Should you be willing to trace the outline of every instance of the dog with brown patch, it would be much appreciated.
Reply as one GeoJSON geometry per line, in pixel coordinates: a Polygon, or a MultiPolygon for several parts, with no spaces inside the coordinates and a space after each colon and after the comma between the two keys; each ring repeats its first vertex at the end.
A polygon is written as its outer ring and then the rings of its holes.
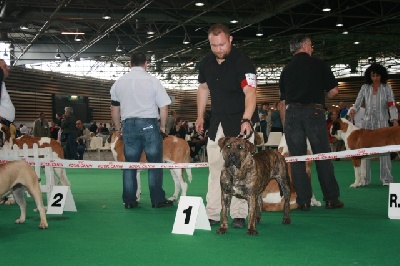
{"type": "Polygon", "coordinates": [[[0,197],[6,194],[11,191],[12,191],[15,200],[20,207],[20,217],[14,222],[18,224],[25,222],[26,214],[26,203],[24,195],[26,189],[34,199],[38,210],[40,214],[40,221],[39,228],[44,229],[48,228],[48,224],[46,218],[45,209],[43,205],[42,197],[42,193],[40,189],[39,180],[35,172],[29,164],[24,161],[12,161],[0,165],[0,197]]]}
{"type": "MultiPolygon", "coordinates": [[[[171,135],[164,138],[163,143],[163,161],[170,163],[190,163],[190,148],[187,142],[183,139],[171,135]]],[[[167,199],[173,201],[178,199],[180,191],[182,196],[186,196],[188,185],[186,181],[183,173],[183,169],[170,169],[174,181],[175,187],[175,191],[172,197],[167,199]]],[[[125,162],[124,149],[124,145],[122,137],[118,137],[116,131],[110,136],[109,140],[111,144],[111,150],[115,160],[121,162],[125,162]]],[[[138,188],[136,194],[137,200],[141,199],[140,198],[141,189],[140,182],[140,171],[137,171],[137,176],[138,188]]],[[[191,168],[186,168],[186,172],[190,183],[192,180],[191,168]]],[[[147,162],[146,157],[144,152],[142,152],[140,162],[147,162]]]]}
{"type": "Polygon", "coordinates": [[[285,159],[280,153],[275,150],[265,150],[253,155],[257,148],[248,140],[241,138],[225,137],[218,140],[218,144],[221,149],[223,158],[225,162],[221,175],[221,196],[222,214],[220,227],[217,231],[217,234],[223,234],[227,233],[228,227],[228,215],[231,202],[231,197],[234,196],[247,200],[249,212],[247,235],[259,235],[255,225],[261,221],[262,207],[262,193],[270,180],[276,180],[279,185],[285,201],[283,210],[284,214],[282,224],[291,224],[290,213],[290,182],[287,170],[285,159]]]}
{"type": "MultiPolygon", "coordinates": [[[[400,127],[397,126],[377,129],[373,130],[363,129],[358,128],[345,118],[340,118],[333,122],[330,134],[340,140],[344,140],[346,149],[351,150],[364,148],[379,147],[391,145],[400,145],[400,127]]],[[[351,157],[355,172],[355,182],[349,186],[352,187],[366,186],[366,175],[364,163],[362,157],[351,157]]]]}
{"type": "MultiPolygon", "coordinates": [[[[262,194],[263,204],[263,210],[268,211],[278,211],[283,210],[285,201],[280,191],[279,185],[275,180],[271,180],[265,189],[262,194]]],[[[292,178],[293,172],[292,174],[290,163],[287,166],[288,173],[290,180],[290,186],[291,190],[290,199],[290,209],[297,209],[298,207],[296,200],[297,195],[293,183],[292,178]]],[[[283,133],[280,143],[278,147],[278,152],[284,156],[285,158],[290,156],[286,141],[285,136],[283,133]]],[[[306,161],[306,173],[311,181],[311,169],[312,161],[306,161]]],[[[311,199],[311,206],[322,206],[321,202],[316,199],[314,193],[311,199]]],[[[313,154],[310,143],[307,138],[307,155],[313,154]]]]}
{"type": "MultiPolygon", "coordinates": [[[[3,136],[5,145],[8,149],[12,149],[13,145],[17,145],[19,149],[23,149],[24,144],[27,144],[28,149],[32,149],[34,144],[38,144],[38,148],[43,148],[50,147],[52,150],[53,159],[64,159],[64,151],[62,145],[54,139],[47,137],[33,137],[28,135],[24,135],[20,137],[15,139],[11,138],[11,135],[9,129],[6,125],[1,124],[1,131],[3,132],[3,136]]],[[[67,176],[65,168],[54,167],[55,174],[54,178],[58,177],[58,180],[54,179],[56,185],[57,184],[61,183],[61,185],[66,186],[71,186],[70,182],[67,176]]]]}

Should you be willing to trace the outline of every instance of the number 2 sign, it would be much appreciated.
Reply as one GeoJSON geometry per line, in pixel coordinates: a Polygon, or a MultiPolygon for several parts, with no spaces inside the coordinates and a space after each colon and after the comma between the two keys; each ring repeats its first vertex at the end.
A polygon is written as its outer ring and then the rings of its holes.
{"type": "Polygon", "coordinates": [[[75,203],[73,199],[71,191],[69,186],[53,186],[53,188],[51,192],[51,196],[52,197],[48,198],[48,203],[47,214],[62,214],[64,210],[67,211],[77,211],[76,208],[75,203]]]}
{"type": "Polygon", "coordinates": [[[193,235],[195,229],[200,229],[212,231],[206,214],[204,203],[201,197],[181,196],[179,202],[178,207],[175,218],[175,224],[174,222],[172,233],[177,234],[184,234],[193,235]]]}

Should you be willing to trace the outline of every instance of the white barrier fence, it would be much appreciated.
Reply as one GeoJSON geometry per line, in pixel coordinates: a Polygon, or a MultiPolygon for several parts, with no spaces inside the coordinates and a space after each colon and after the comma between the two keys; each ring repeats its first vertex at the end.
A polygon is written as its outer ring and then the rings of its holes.
{"type": "MultiPolygon", "coordinates": [[[[127,162],[105,161],[75,160],[50,159],[51,157],[47,156],[44,158],[36,158],[24,157],[24,160],[31,164],[31,165],[49,167],[73,168],[94,169],[140,169],[163,168],[167,169],[174,168],[191,168],[208,167],[208,163],[204,162],[196,163],[137,163],[127,162]]],[[[400,145],[390,145],[390,146],[367,148],[352,150],[347,150],[339,152],[323,153],[310,155],[286,157],[286,162],[323,160],[341,158],[349,158],[357,156],[376,156],[383,153],[396,152],[400,152],[400,145]]],[[[11,152],[8,156],[4,156],[0,151],[0,164],[12,160],[22,159],[11,152]]]]}
{"type": "MultiPolygon", "coordinates": [[[[0,161],[2,163],[12,160],[23,160],[27,162],[34,167],[37,175],[40,179],[41,160],[51,160],[53,155],[51,147],[43,148],[38,148],[38,146],[35,142],[32,149],[28,148],[27,144],[24,144],[22,150],[16,145],[13,146],[13,149],[10,149],[5,146],[0,150],[0,158],[8,158],[8,159],[0,161]]],[[[49,195],[54,185],[54,172],[52,166],[46,166],[45,169],[46,180],[45,185],[41,185],[41,190],[49,195]]]]}
{"type": "Polygon", "coordinates": [[[60,196],[60,193],[55,196],[51,194],[63,187],[56,186],[53,164],[43,163],[47,161],[51,161],[53,157],[53,153],[51,147],[42,148],[38,148],[38,144],[34,143],[33,148],[29,149],[27,144],[24,144],[22,150],[15,144],[11,150],[5,145],[0,151],[0,158],[5,158],[0,160],[0,163],[4,163],[8,161],[19,160],[23,160],[35,168],[36,175],[40,178],[41,176],[40,169],[44,166],[45,176],[45,184],[40,183],[40,188],[43,193],[46,193],[48,206],[48,213],[61,214],[63,210],[72,211],[76,211],[76,206],[69,188],[60,196]],[[62,205],[59,204],[61,197],[63,198],[62,205]]]}
{"type": "MultiPolygon", "coordinates": [[[[30,150],[25,143],[23,149],[19,149],[15,144],[12,150],[5,147],[0,150],[0,163],[16,160],[23,160],[35,167],[36,174],[40,177],[40,167],[45,167],[46,184],[41,186],[41,191],[47,194],[48,209],[48,213],[57,214],[62,214],[63,210],[70,211],[76,211],[75,203],[69,187],[61,186],[55,186],[54,179],[54,171],[53,167],[67,168],[102,169],[140,169],[163,168],[189,168],[208,167],[208,163],[136,163],[126,162],[104,161],[72,160],[68,160],[52,159],[52,151],[50,147],[46,148],[39,148],[36,143],[30,150]]],[[[385,153],[400,151],[400,145],[390,145],[392,146],[377,147],[354,150],[349,150],[338,152],[300,156],[294,156],[285,158],[287,162],[305,161],[323,160],[341,158],[348,158],[358,156],[374,156],[385,153]]]]}

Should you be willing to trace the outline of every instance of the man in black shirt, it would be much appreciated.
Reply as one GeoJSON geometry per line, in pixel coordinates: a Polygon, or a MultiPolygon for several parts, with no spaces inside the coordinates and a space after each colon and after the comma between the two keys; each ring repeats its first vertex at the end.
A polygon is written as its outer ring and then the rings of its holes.
{"type": "Polygon", "coordinates": [[[61,123],[62,134],[64,134],[64,139],[65,143],[63,143],[64,149],[65,158],[71,160],[77,160],[78,158],[77,147],[76,139],[77,135],[76,124],[76,120],[73,114],[73,108],[71,107],[66,107],[64,108],[65,112],[65,116],[61,123]]]}
{"type": "MultiPolygon", "coordinates": [[[[207,202],[206,211],[211,225],[219,224],[221,207],[221,199],[220,176],[224,161],[217,141],[224,136],[236,137],[240,134],[248,137],[251,135],[251,141],[254,142],[253,126],[258,120],[256,109],[256,73],[253,64],[246,55],[232,46],[233,39],[227,26],[222,24],[215,24],[208,30],[208,37],[212,52],[204,57],[200,63],[198,80],[199,84],[197,95],[198,115],[196,122],[196,131],[200,132],[204,131],[205,122],[204,118],[207,101],[210,94],[211,98],[211,119],[208,131],[209,137],[207,144],[207,149],[209,168],[209,172],[208,190],[206,198],[207,202]]],[[[241,228],[245,226],[245,219],[248,213],[247,201],[233,197],[230,209],[233,220],[232,227],[237,228],[241,228]]]]}
{"type": "MultiPolygon", "coordinates": [[[[338,92],[338,84],[329,66],[319,59],[311,56],[313,51],[313,47],[310,38],[301,34],[293,36],[290,42],[290,51],[295,53],[293,58],[283,70],[280,77],[280,94],[281,106],[280,104],[281,117],[284,127],[286,140],[289,152],[291,156],[296,156],[305,155],[307,150],[306,139],[310,141],[313,153],[329,153],[330,149],[324,107],[325,101],[325,97],[330,98],[334,97],[338,92]]],[[[316,163],[317,172],[327,209],[341,208],[345,205],[338,199],[340,194],[338,185],[334,173],[333,165],[331,160],[317,160],[316,163]]],[[[305,162],[291,162],[292,177],[297,196],[297,204],[301,210],[309,210],[312,193],[311,182],[307,175],[305,162]]]]}

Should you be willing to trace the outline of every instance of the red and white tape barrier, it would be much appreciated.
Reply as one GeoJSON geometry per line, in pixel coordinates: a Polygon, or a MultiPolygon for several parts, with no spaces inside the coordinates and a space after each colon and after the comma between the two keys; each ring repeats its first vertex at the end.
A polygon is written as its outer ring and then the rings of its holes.
{"type": "MultiPolygon", "coordinates": [[[[127,162],[105,161],[74,160],[65,160],[55,159],[37,158],[39,159],[22,157],[8,157],[0,156],[0,163],[16,160],[23,160],[34,166],[37,162],[42,166],[48,166],[66,168],[104,169],[146,169],[163,168],[167,169],[174,168],[191,168],[208,167],[208,162],[194,163],[137,163],[127,162]]],[[[300,156],[293,156],[285,158],[287,162],[308,161],[323,160],[341,158],[348,158],[356,156],[370,156],[384,153],[395,152],[400,152],[400,145],[391,145],[389,146],[368,148],[353,150],[349,150],[338,152],[324,153],[300,156]]]]}

